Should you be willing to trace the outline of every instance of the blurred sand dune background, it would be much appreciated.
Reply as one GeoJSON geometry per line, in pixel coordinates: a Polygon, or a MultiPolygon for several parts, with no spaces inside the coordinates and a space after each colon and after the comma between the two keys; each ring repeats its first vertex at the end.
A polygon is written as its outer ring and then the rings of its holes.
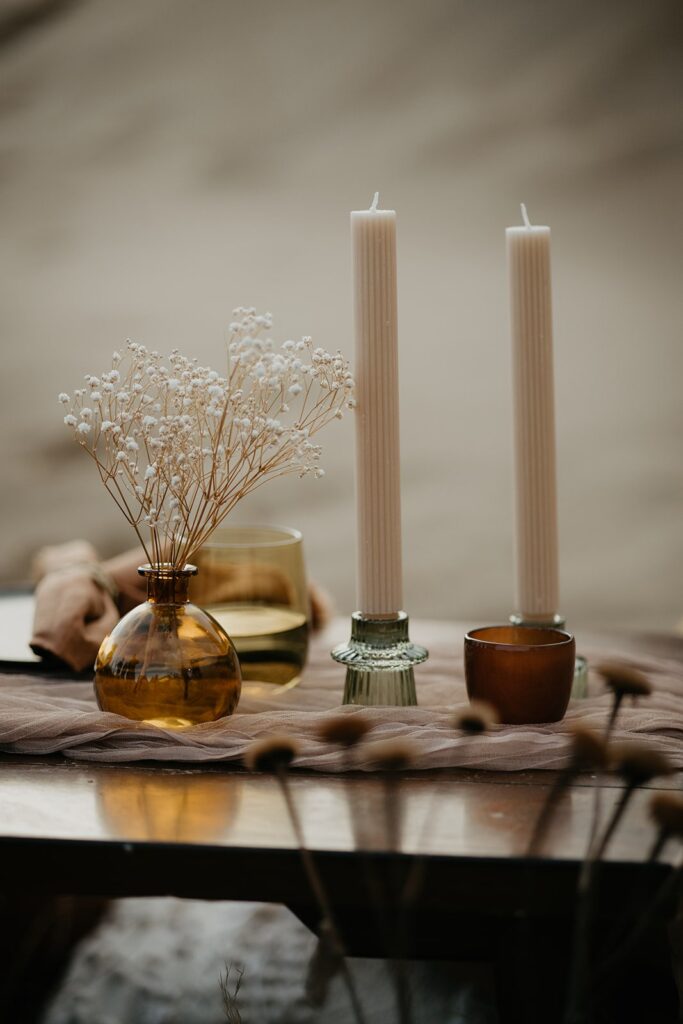
{"type": "MultiPolygon", "coordinates": [[[[131,543],[127,528],[62,423],[56,392],[73,389],[85,372],[98,373],[128,336],[164,351],[175,347],[220,366],[233,306],[250,305],[273,312],[280,338],[312,334],[320,344],[352,352],[348,211],[368,204],[375,189],[398,214],[406,603],[412,615],[498,619],[509,613],[512,599],[510,372],[503,232],[525,200],[534,219],[553,228],[563,607],[574,625],[592,622],[668,628],[683,614],[683,463],[681,270],[683,250],[683,25],[678,0],[479,1],[433,0],[177,0],[49,2],[7,0],[0,4],[0,203],[3,481],[0,574],[5,581],[27,577],[31,553],[38,545],[83,535],[108,554],[131,543]]],[[[278,482],[244,503],[238,519],[284,523],[304,530],[310,570],[348,611],[354,606],[352,422],[346,418],[323,438],[325,479],[278,482]]]]}

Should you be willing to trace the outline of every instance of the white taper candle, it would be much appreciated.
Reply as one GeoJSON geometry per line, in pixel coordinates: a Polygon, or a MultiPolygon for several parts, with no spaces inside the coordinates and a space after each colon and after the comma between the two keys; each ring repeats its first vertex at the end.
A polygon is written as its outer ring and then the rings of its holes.
{"type": "Polygon", "coordinates": [[[526,209],[522,204],[523,226],[506,228],[512,350],[514,415],[516,611],[525,622],[550,622],[558,612],[559,596],[556,462],[550,251],[550,228],[530,224],[526,209]]]}
{"type": "Polygon", "coordinates": [[[396,262],[396,211],[377,209],[379,196],[376,192],[370,210],[351,212],[355,337],[356,439],[357,551],[358,560],[357,587],[358,610],[369,616],[392,616],[402,609],[402,578],[398,366],[396,262]]]}

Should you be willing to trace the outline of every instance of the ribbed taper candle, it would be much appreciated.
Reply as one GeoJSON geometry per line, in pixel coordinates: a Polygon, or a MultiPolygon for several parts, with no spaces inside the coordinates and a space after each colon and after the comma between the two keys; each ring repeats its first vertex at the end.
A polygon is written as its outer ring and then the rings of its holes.
{"type": "Polygon", "coordinates": [[[521,206],[524,225],[506,229],[511,321],[514,415],[516,611],[525,622],[551,622],[558,612],[559,594],[556,466],[550,248],[550,227],[530,225],[525,207],[521,206]]]}
{"type": "Polygon", "coordinates": [[[377,209],[379,194],[375,194],[370,210],[351,212],[351,227],[353,262],[355,338],[356,429],[357,559],[357,599],[359,611],[368,616],[394,616],[402,607],[402,576],[397,319],[396,256],[396,211],[377,209]]]}

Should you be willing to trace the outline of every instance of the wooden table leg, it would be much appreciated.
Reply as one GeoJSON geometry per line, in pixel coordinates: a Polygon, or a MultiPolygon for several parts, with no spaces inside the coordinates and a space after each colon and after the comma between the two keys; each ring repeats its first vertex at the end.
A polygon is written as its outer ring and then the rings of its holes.
{"type": "Polygon", "coordinates": [[[32,896],[24,895],[0,897],[0,1021],[33,1024],[39,1020],[45,1003],[67,966],[74,948],[78,942],[92,930],[102,917],[109,901],[96,898],[62,896],[56,897],[32,896]]]}

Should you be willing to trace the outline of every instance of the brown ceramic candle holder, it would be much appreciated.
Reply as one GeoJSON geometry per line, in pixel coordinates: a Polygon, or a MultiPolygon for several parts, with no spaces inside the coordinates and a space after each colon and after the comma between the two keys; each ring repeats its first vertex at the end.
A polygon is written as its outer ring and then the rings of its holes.
{"type": "Polygon", "coordinates": [[[549,723],[561,720],[566,712],[574,680],[575,641],[572,635],[561,629],[541,627],[503,625],[478,628],[471,631],[465,636],[465,669],[467,689],[470,700],[485,700],[495,707],[503,724],[549,723]]]}

